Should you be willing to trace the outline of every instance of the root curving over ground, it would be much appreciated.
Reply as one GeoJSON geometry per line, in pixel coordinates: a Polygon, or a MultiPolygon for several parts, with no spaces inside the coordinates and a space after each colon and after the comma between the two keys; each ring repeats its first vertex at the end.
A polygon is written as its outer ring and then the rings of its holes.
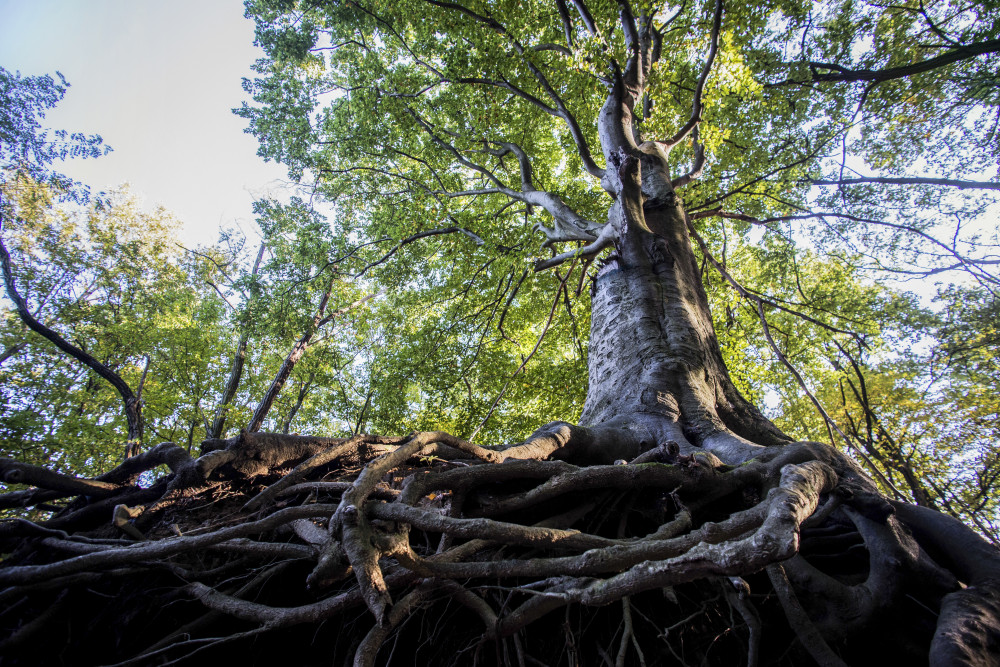
{"type": "Polygon", "coordinates": [[[233,664],[374,665],[378,664],[507,665],[877,664],[988,665],[1000,654],[1000,559],[993,548],[957,521],[927,509],[887,502],[849,460],[823,444],[801,443],[762,448],[759,457],[732,467],[704,451],[683,456],[675,443],[662,443],[633,460],[581,467],[571,461],[513,458],[538,448],[485,449],[438,431],[395,437],[318,438],[245,432],[234,439],[204,441],[199,459],[172,443],[162,444],[95,479],[78,479],[5,459],[0,465],[3,480],[31,487],[0,496],[0,505],[12,516],[0,523],[4,560],[0,569],[0,664],[132,665],[203,664],[223,658],[233,664]],[[163,464],[171,472],[146,485],[138,483],[163,464]]]}

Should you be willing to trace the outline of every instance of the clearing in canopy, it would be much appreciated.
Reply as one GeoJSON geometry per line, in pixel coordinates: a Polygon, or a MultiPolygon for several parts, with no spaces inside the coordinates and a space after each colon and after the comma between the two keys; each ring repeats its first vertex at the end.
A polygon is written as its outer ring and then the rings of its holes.
{"type": "MultiPolygon", "coordinates": [[[[300,190],[291,200],[258,202],[259,240],[231,231],[214,247],[185,249],[172,242],[169,215],[142,213],[124,192],[73,209],[59,202],[82,191],[50,170],[57,153],[36,119],[65,89],[51,79],[3,74],[3,276],[7,294],[0,343],[2,474],[1,664],[189,664],[694,665],[993,665],[1000,659],[1000,479],[997,195],[1000,110],[1000,8],[994,2],[704,1],[670,3],[593,0],[247,0],[262,58],[241,110],[265,157],[285,164],[300,190]]],[[[60,135],[69,152],[100,152],[100,138],[60,135]]]]}

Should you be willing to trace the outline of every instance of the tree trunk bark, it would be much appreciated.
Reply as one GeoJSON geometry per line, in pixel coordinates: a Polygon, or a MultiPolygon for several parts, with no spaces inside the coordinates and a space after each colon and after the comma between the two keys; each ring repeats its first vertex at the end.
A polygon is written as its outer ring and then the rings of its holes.
{"type": "Polygon", "coordinates": [[[670,199],[642,209],[649,231],[627,226],[614,254],[600,270],[593,295],[591,337],[588,361],[589,388],[581,422],[585,426],[616,425],[637,432],[648,448],[669,440],[677,442],[683,451],[698,447],[711,451],[728,463],[739,463],[755,455],[760,447],[790,441],[740,394],[732,382],[720,352],[680,200],[670,191],[670,199]]]}

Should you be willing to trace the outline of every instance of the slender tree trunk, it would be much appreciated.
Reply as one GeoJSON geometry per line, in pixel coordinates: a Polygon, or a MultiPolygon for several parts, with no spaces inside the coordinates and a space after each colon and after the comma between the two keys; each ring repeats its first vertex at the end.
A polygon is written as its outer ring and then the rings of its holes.
{"type": "Polygon", "coordinates": [[[332,291],[332,283],[324,294],[316,314],[308,329],[295,343],[279,369],[275,377],[248,423],[246,430],[252,433],[260,430],[264,420],[295,366],[305,353],[313,337],[317,332],[328,320],[324,316],[332,291]]]}
{"type": "Polygon", "coordinates": [[[316,314],[308,329],[294,344],[291,351],[282,364],[246,428],[248,432],[257,432],[261,427],[264,420],[295,366],[301,359],[311,343],[313,338],[320,329],[335,318],[364,303],[376,295],[366,296],[328,315],[325,314],[332,292],[333,280],[331,280],[317,310],[316,314]]]}
{"type": "Polygon", "coordinates": [[[246,312],[243,318],[241,334],[233,360],[229,375],[213,421],[207,431],[207,439],[219,439],[223,437],[228,408],[235,396],[241,381],[253,318],[254,309],[258,296],[257,274],[266,248],[266,243],[261,243],[251,274],[250,296],[246,305],[246,312]]]}
{"type": "Polygon", "coordinates": [[[373,390],[370,388],[366,395],[365,401],[360,410],[353,431],[354,436],[360,434],[364,427],[368,411],[371,404],[371,400],[373,395],[373,390]]]}
{"type": "Polygon", "coordinates": [[[241,381],[250,333],[250,325],[245,323],[240,337],[227,381],[213,420],[207,431],[207,438],[222,438],[224,434],[227,411],[235,396],[241,381]]]}
{"type": "Polygon", "coordinates": [[[315,377],[315,373],[311,373],[308,379],[302,382],[296,398],[296,402],[289,410],[283,422],[281,430],[282,434],[288,434],[290,430],[293,419],[303,404],[306,397],[311,387],[315,377]]]}

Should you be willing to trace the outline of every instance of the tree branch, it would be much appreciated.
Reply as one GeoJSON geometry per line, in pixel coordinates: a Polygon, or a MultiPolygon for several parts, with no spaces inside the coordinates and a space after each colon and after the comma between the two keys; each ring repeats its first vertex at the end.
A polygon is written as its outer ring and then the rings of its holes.
{"type": "Polygon", "coordinates": [[[0,239],[0,262],[7,294],[25,325],[51,342],[62,351],[91,369],[115,388],[123,401],[128,431],[128,443],[126,450],[126,457],[136,455],[141,444],[142,430],[141,403],[126,382],[114,371],[78,347],[70,343],[58,333],[42,323],[32,315],[25,300],[18,292],[15,285],[10,254],[0,239]]]}
{"type": "MultiPolygon", "coordinates": [[[[579,155],[587,171],[596,178],[603,178],[604,170],[597,166],[593,159],[587,140],[574,115],[569,111],[561,97],[542,72],[527,56],[527,49],[500,23],[490,16],[481,14],[455,3],[438,0],[424,0],[430,4],[459,12],[505,36],[518,54],[523,62],[558,109],[558,114],[567,125],[576,144],[579,155]]],[[[583,16],[585,9],[582,4],[574,1],[583,16]]],[[[595,34],[592,17],[587,27],[595,34]]]]}
{"type": "Polygon", "coordinates": [[[420,239],[432,236],[454,233],[461,233],[472,239],[478,245],[482,245],[485,243],[482,238],[469,230],[462,227],[447,227],[437,229],[422,231],[405,238],[398,243],[394,248],[377,260],[369,264],[353,275],[354,279],[360,277],[370,269],[385,262],[397,253],[402,247],[420,239]]]}
{"type": "Polygon", "coordinates": [[[570,0],[580,15],[583,21],[585,26],[590,34],[596,37],[600,36],[595,23],[594,19],[586,5],[584,0],[570,0]]]}
{"type": "Polygon", "coordinates": [[[574,46],[574,42],[572,33],[573,29],[572,21],[567,8],[565,0],[556,0],[557,7],[562,24],[567,46],[572,49],[574,46]]]}
{"type": "Polygon", "coordinates": [[[675,146],[688,136],[698,125],[702,121],[703,105],[703,94],[706,83],[718,51],[719,41],[723,11],[723,5],[722,0],[716,0],[710,39],[710,46],[706,61],[694,91],[691,116],[685,125],[672,137],[664,142],[660,142],[666,151],[675,146]]]}
{"type": "Polygon", "coordinates": [[[7,360],[20,352],[27,347],[27,343],[20,343],[7,347],[0,355],[0,364],[3,364],[7,360]]]}
{"type": "Polygon", "coordinates": [[[536,272],[555,267],[571,259],[590,260],[606,248],[612,245],[617,237],[617,233],[612,224],[607,224],[602,229],[596,240],[586,246],[562,253],[550,258],[536,261],[533,268],[536,272]]]}
{"type": "Polygon", "coordinates": [[[806,182],[816,185],[827,186],[855,185],[866,184],[918,185],[935,185],[955,187],[961,189],[975,189],[1000,190],[1000,183],[985,181],[974,181],[932,177],[860,177],[856,178],[834,180],[820,179],[812,179],[806,182]]]}
{"type": "Polygon", "coordinates": [[[706,161],[704,146],[700,141],[699,131],[696,126],[692,132],[695,150],[695,158],[690,171],[683,176],[672,180],[671,185],[675,190],[686,185],[695,180],[701,177],[706,161]]]}
{"type": "Polygon", "coordinates": [[[489,169],[468,159],[455,146],[441,138],[433,131],[433,127],[413,110],[408,108],[409,113],[438,146],[449,152],[461,164],[482,174],[497,187],[462,191],[466,194],[487,194],[496,192],[525,203],[540,206],[553,216],[555,226],[550,230],[538,224],[536,228],[545,233],[547,240],[546,245],[556,242],[577,240],[592,241],[597,235],[600,226],[583,218],[572,209],[557,195],[551,192],[536,190],[530,181],[531,171],[527,155],[515,144],[508,142],[487,142],[509,147],[517,155],[521,170],[522,190],[518,191],[508,187],[489,169]],[[526,176],[528,190],[524,189],[526,176]]]}
{"type": "MultiPolygon", "coordinates": [[[[946,243],[913,226],[841,213],[827,212],[810,212],[800,215],[782,216],[764,219],[759,219],[743,214],[725,212],[720,209],[710,209],[692,214],[691,219],[715,216],[746,221],[755,224],[767,224],[772,222],[802,220],[817,218],[823,219],[830,217],[887,227],[918,236],[943,250],[943,254],[954,258],[957,262],[948,266],[910,271],[881,267],[885,270],[900,273],[909,273],[928,276],[945,271],[961,268],[979,280],[994,283],[1000,283],[1000,279],[983,269],[983,265],[997,264],[1000,260],[967,258],[946,243]]],[[[943,255],[934,255],[936,259],[943,255]]]]}
{"type": "Polygon", "coordinates": [[[1000,51],[1000,38],[958,47],[936,57],[912,64],[875,70],[869,69],[852,70],[833,63],[807,62],[812,74],[810,78],[802,80],[789,79],[785,81],[767,85],[772,87],[777,86],[803,84],[815,82],[855,82],[864,81],[877,83],[906,77],[926,72],[983,55],[1000,51]],[[817,71],[822,69],[829,70],[829,73],[822,74],[817,71]]]}

